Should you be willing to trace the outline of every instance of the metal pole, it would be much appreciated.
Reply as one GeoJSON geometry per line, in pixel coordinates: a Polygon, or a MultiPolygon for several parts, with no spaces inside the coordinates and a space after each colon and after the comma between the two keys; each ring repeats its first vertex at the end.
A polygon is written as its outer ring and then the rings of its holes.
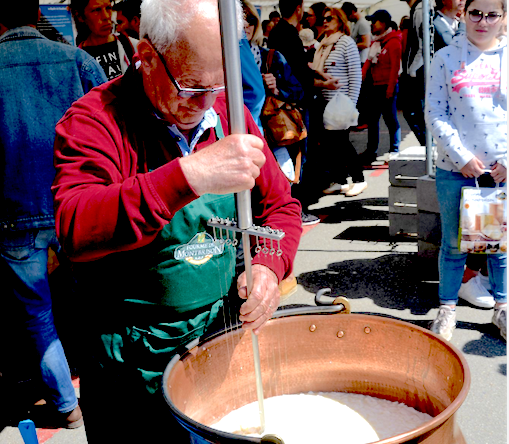
{"type": "MultiPolygon", "coordinates": [[[[425,85],[428,78],[431,56],[430,25],[431,27],[430,16],[430,7],[429,0],[422,0],[422,5],[423,21],[422,25],[423,29],[423,54],[424,76],[425,85]]],[[[426,127],[426,174],[432,177],[433,171],[433,163],[432,140],[431,132],[426,127]]]]}
{"type": "MultiPolygon", "coordinates": [[[[225,74],[229,129],[230,134],[245,134],[245,123],[239,42],[237,27],[237,21],[236,0],[219,0],[219,13],[222,39],[223,59],[225,74]]],[[[258,403],[260,418],[260,435],[265,431],[265,420],[263,398],[263,388],[261,372],[258,338],[251,330],[258,403]]],[[[250,189],[236,194],[238,226],[242,229],[248,229],[253,225],[252,218],[250,189]]],[[[242,239],[248,295],[253,287],[250,248],[250,238],[248,233],[242,233],[242,239]]]]}

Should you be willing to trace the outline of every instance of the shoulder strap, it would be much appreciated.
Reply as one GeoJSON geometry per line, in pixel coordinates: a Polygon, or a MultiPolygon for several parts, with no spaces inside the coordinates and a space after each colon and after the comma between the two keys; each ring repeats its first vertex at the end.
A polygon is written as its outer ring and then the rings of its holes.
{"type": "Polygon", "coordinates": [[[275,50],[276,49],[270,49],[267,55],[266,66],[266,73],[269,73],[273,61],[275,50]]]}
{"type": "Polygon", "coordinates": [[[134,48],[130,40],[125,34],[121,33],[119,33],[118,38],[123,47],[130,64],[132,64],[132,60],[134,55],[134,48]]]}

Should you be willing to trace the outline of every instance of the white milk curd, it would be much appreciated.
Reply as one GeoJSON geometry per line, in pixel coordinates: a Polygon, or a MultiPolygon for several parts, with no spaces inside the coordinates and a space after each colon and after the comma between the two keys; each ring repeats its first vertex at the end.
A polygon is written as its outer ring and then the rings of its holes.
{"type": "MultiPolygon", "coordinates": [[[[305,444],[321,442],[344,444],[367,444],[391,437],[411,430],[432,419],[430,415],[425,414],[403,404],[364,395],[338,392],[318,393],[311,392],[306,394],[285,395],[264,399],[265,429],[263,435],[275,434],[281,437],[286,444],[305,444]]],[[[259,437],[259,421],[258,402],[254,402],[231,412],[210,427],[226,432],[250,436],[259,437]]]]}

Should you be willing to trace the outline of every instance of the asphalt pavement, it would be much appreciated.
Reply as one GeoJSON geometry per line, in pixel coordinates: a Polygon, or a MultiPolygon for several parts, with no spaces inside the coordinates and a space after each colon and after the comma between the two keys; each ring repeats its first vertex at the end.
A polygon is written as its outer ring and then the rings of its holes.
{"type": "MultiPolygon", "coordinates": [[[[321,288],[330,287],[333,295],[347,295],[353,313],[361,313],[386,315],[426,327],[438,311],[438,280],[434,263],[427,269],[422,268],[417,256],[417,238],[407,236],[389,237],[388,204],[389,173],[387,169],[377,168],[365,171],[368,188],[361,195],[349,198],[342,195],[321,196],[309,210],[320,217],[322,223],[305,229],[296,259],[294,271],[298,281],[297,292],[282,302],[282,305],[305,304],[314,305],[314,295],[321,288]]],[[[465,357],[471,372],[472,382],[468,396],[456,414],[458,423],[468,444],[507,444],[507,371],[506,342],[499,336],[498,331],[491,323],[492,310],[479,309],[460,301],[457,311],[458,325],[451,342],[465,357]]],[[[74,430],[38,429],[39,442],[51,444],[87,444],[84,427],[74,430]]],[[[0,444],[23,444],[17,428],[12,427],[0,428],[0,444]]],[[[399,117],[403,135],[402,150],[417,144],[400,113],[399,117]]],[[[351,133],[351,140],[359,153],[366,147],[367,132],[351,133]]],[[[383,155],[388,150],[388,136],[386,127],[382,124],[379,154],[383,155]]],[[[79,395],[79,379],[75,379],[76,389],[79,395]]]]}

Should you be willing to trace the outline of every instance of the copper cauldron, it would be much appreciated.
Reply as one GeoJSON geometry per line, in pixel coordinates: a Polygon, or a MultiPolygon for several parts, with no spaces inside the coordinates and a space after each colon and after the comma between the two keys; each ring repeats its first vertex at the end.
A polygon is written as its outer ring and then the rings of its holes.
{"type": "MultiPolygon", "coordinates": [[[[356,314],[331,314],[330,308],[307,307],[304,314],[302,309],[280,310],[266,325],[259,337],[264,398],[285,394],[338,391],[363,394],[400,402],[430,415],[433,419],[406,433],[382,440],[378,444],[414,443],[439,444],[464,444],[465,440],[455,420],[455,413],[465,399],[470,385],[470,374],[466,361],[456,348],[427,330],[409,323],[385,317],[356,314]]],[[[208,427],[233,410],[257,400],[252,348],[249,332],[235,329],[214,336],[195,346],[182,356],[176,356],[168,365],[163,377],[165,397],[179,423],[191,432],[193,442],[207,443],[268,442],[284,442],[274,437],[254,438],[225,433],[208,427]]]]}

